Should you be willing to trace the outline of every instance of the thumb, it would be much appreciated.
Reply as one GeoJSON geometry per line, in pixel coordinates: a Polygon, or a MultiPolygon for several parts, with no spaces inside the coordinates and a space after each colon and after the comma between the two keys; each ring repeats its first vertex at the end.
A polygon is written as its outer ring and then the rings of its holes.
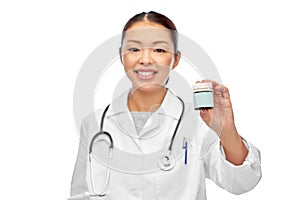
{"type": "Polygon", "coordinates": [[[210,117],[209,110],[207,109],[201,109],[200,111],[200,115],[204,122],[208,125],[210,121],[210,117]]]}

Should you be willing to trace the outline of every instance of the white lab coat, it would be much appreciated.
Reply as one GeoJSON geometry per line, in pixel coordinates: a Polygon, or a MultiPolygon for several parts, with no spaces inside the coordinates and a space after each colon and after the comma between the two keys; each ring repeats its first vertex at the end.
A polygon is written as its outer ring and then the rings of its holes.
{"type": "MultiPolygon", "coordinates": [[[[174,142],[172,155],[176,157],[176,165],[171,171],[161,171],[157,164],[159,158],[167,149],[180,115],[182,106],[178,98],[169,89],[163,102],[158,110],[153,113],[139,134],[136,133],[132,118],[127,106],[128,91],[113,101],[105,117],[104,130],[110,133],[114,142],[114,150],[112,162],[112,168],[108,186],[109,194],[101,199],[111,199],[115,200],[126,199],[136,199],[151,200],[155,199],[168,200],[206,200],[205,177],[213,180],[217,185],[234,194],[244,193],[252,189],[259,181],[261,177],[260,154],[258,149],[244,139],[244,141],[250,152],[241,166],[235,166],[227,161],[218,137],[202,120],[191,104],[185,104],[185,112],[174,142]],[[184,163],[184,151],[182,147],[183,136],[188,139],[188,149],[187,164],[184,163]]],[[[79,149],[71,186],[71,197],[82,196],[93,193],[91,182],[88,154],[88,149],[91,139],[99,130],[103,110],[98,110],[83,120],[81,129],[79,149]]],[[[93,171],[96,189],[101,190],[104,184],[107,167],[105,163],[108,157],[108,147],[103,143],[95,143],[94,147],[95,157],[93,161],[93,171]]],[[[98,199],[96,198],[82,198],[77,199],[98,199]]]]}

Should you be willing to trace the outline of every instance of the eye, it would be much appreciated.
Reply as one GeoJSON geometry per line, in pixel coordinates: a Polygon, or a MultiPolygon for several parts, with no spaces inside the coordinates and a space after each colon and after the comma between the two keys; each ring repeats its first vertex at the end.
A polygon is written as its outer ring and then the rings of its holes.
{"type": "Polygon", "coordinates": [[[139,52],[139,49],[134,47],[130,48],[129,47],[128,51],[133,52],[139,52]]]}
{"type": "Polygon", "coordinates": [[[166,50],[158,48],[159,49],[154,49],[154,52],[161,53],[165,53],[166,51],[166,50]]]}

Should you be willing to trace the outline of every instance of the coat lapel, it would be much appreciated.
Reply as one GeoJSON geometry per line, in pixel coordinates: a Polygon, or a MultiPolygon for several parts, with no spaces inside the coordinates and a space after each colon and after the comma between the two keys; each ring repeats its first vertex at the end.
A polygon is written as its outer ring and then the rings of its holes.
{"type": "Polygon", "coordinates": [[[117,99],[115,99],[112,103],[111,109],[107,116],[109,117],[113,117],[115,118],[115,122],[116,124],[120,129],[123,132],[130,135],[137,135],[136,129],[135,128],[134,123],[127,105],[129,91],[125,91],[124,93],[120,95],[117,99]]]}

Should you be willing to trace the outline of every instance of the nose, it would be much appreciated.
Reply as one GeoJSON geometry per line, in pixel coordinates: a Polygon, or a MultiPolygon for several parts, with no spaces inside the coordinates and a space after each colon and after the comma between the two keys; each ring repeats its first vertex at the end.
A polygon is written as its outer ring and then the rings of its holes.
{"type": "Polygon", "coordinates": [[[153,62],[152,53],[151,49],[143,49],[142,52],[140,59],[140,63],[141,65],[145,65],[152,64],[153,62]]]}

